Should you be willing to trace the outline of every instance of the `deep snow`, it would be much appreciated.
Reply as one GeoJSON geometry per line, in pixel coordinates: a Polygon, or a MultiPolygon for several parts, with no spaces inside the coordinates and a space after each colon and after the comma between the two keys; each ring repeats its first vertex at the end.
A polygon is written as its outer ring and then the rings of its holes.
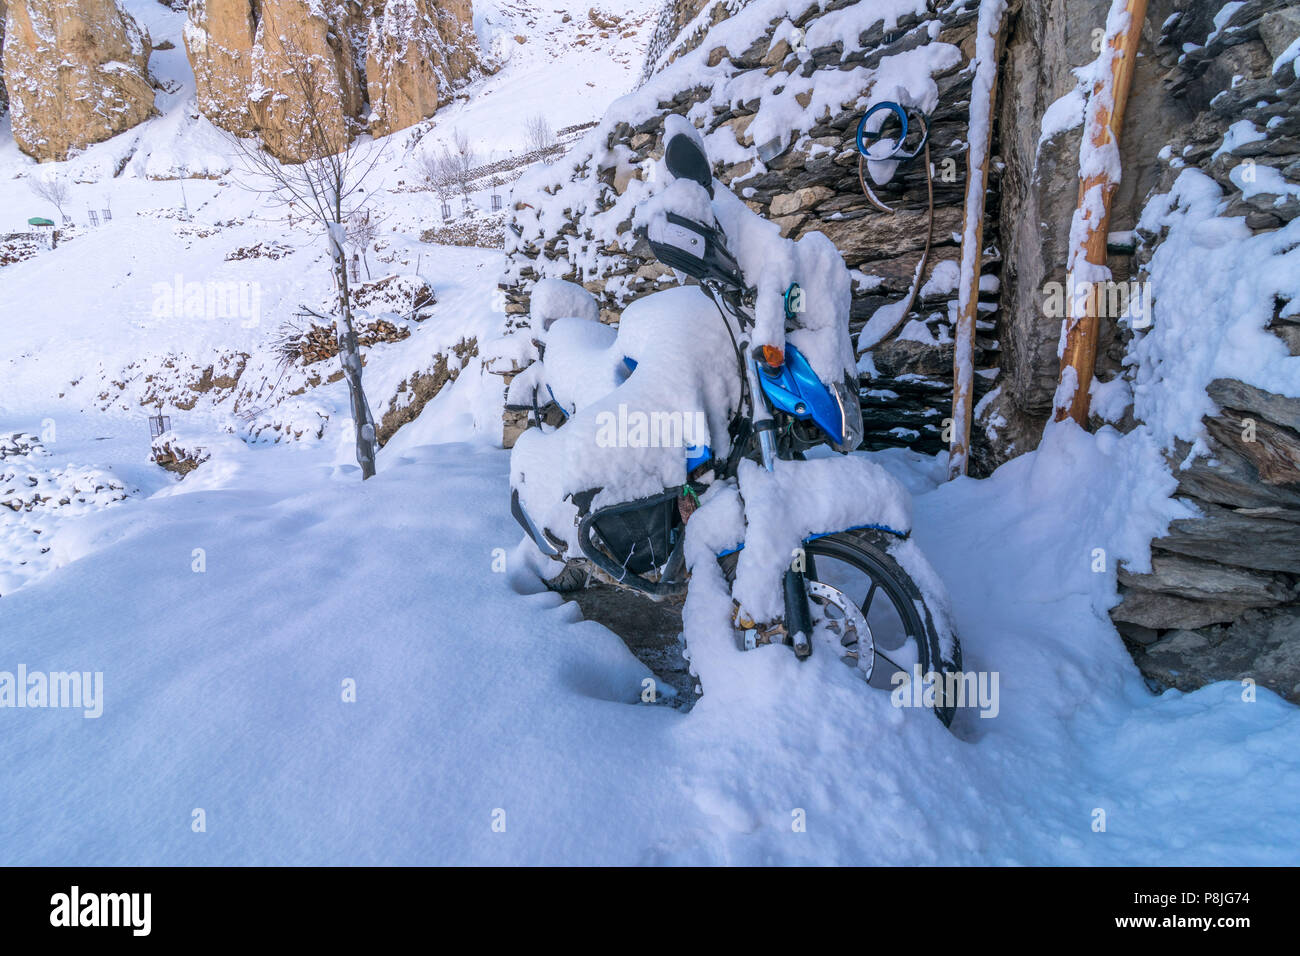
{"type": "MultiPolygon", "coordinates": [[[[638,702],[647,673],[615,636],[551,593],[531,593],[506,506],[507,454],[485,445],[446,444],[383,454],[375,480],[292,447],[260,446],[236,454],[223,480],[99,512],[66,534],[80,559],[0,600],[5,668],[103,670],[104,716],[89,720],[70,710],[7,710],[1,743],[0,840],[6,863],[769,863],[1295,863],[1300,715],[1267,690],[1247,704],[1235,684],[1150,696],[1113,630],[1093,611],[1086,531],[1072,537],[1042,517],[1073,472],[1104,476],[1105,458],[1077,434],[1055,464],[1026,455],[983,483],[964,479],[916,497],[916,537],[951,588],[969,666],[1000,671],[1000,714],[991,720],[964,713],[954,736],[923,710],[899,710],[827,654],[800,665],[785,647],[696,649],[705,696],[690,714],[638,702]],[[207,832],[191,832],[193,809],[206,811],[207,832]],[[356,703],[343,703],[343,680],[356,681],[356,703]],[[193,548],[205,550],[206,571],[193,572],[193,548]],[[791,830],[795,810],[806,811],[807,832],[791,830]],[[1106,832],[1092,832],[1095,809],[1106,811],[1106,832]],[[494,810],[505,810],[506,832],[493,832],[494,810]]],[[[936,463],[896,454],[882,457],[918,490],[927,487],[936,463]]]]}

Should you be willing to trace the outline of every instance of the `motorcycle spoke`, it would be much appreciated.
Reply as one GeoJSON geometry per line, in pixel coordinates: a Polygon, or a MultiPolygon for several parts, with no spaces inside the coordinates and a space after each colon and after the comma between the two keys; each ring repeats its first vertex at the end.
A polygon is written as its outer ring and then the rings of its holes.
{"type": "Polygon", "coordinates": [[[899,664],[877,648],[873,650],[875,657],[882,659],[889,663],[896,671],[906,673],[908,672],[899,664]]]}
{"type": "Polygon", "coordinates": [[[872,580],[871,586],[862,606],[861,607],[861,612],[864,618],[867,618],[876,592],[879,586],[877,581],[872,580]]]}

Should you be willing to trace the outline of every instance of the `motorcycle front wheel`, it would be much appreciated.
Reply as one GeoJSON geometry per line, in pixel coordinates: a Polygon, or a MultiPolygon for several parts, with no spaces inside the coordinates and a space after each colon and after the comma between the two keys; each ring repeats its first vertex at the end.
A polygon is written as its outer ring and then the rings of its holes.
{"type": "MultiPolygon", "coordinates": [[[[872,530],[855,530],[816,539],[805,544],[807,591],[816,629],[823,638],[817,644],[824,647],[830,636],[846,663],[857,667],[871,687],[889,692],[901,686],[903,674],[910,683],[919,672],[923,680],[934,674],[938,690],[942,691],[943,675],[961,671],[960,645],[953,634],[950,653],[945,656],[933,614],[914,581],[889,553],[886,533],[872,530]]],[[[932,709],[945,726],[951,725],[956,707],[939,692],[932,709]]],[[[733,582],[738,554],[720,559],[729,584],[733,582]]]]}

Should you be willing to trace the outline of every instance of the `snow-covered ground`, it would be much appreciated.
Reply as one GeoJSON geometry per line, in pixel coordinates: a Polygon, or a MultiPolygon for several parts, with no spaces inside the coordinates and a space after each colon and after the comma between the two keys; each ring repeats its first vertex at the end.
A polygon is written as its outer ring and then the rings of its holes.
{"type": "MultiPolygon", "coordinates": [[[[234,413],[230,398],[199,391],[191,408],[163,403],[176,428],[208,444],[212,457],[181,481],[151,463],[143,397],[161,383],[185,399],[187,374],[241,355],[266,363],[280,322],[329,293],[322,241],[303,225],[290,226],[232,175],[229,145],[189,108],[193,82],[180,47],[181,16],[149,0],[126,2],[155,37],[178,45],[153,57],[154,72],[183,86],[159,100],[163,115],[56,168],[73,178],[75,233],[54,250],[0,269],[0,432],[38,435],[46,453],[0,460],[64,490],[85,474],[111,477],[124,491],[83,505],[0,513],[0,670],[103,672],[102,717],[70,709],[0,709],[0,862],[24,864],[382,863],[1296,863],[1300,712],[1270,692],[1229,684],[1152,696],[1105,616],[1119,557],[1136,555],[1176,512],[1146,433],[1085,435],[1068,424],[987,480],[938,484],[943,463],[897,451],[873,456],[913,491],[915,538],[949,587],[968,668],[998,674],[997,716],[962,713],[951,733],[922,709],[899,709],[826,654],[801,664],[782,646],[733,652],[722,637],[694,657],[705,694],[690,713],[640,702],[648,672],[614,634],[535,582],[508,506],[509,454],[498,447],[501,381],[480,369],[499,332],[500,252],[418,243],[438,217],[433,193],[404,191],[413,180],[404,132],[391,137],[375,204],[384,218],[373,270],[425,278],[438,302],[406,339],[369,349],[364,380],[376,407],[462,338],[478,341],[479,356],[381,451],[375,479],[358,480],[342,382],[261,395],[249,419],[234,413]],[[186,281],[257,282],[259,314],[225,319],[159,314],[156,287],[186,281]],[[255,426],[310,422],[323,437],[273,441],[255,426]],[[87,226],[85,206],[113,209],[111,223],[87,226]],[[261,243],[279,256],[227,257],[261,243]]],[[[591,3],[500,3],[479,11],[478,33],[507,62],[435,119],[419,150],[470,127],[487,155],[522,148],[521,121],[544,109],[555,128],[594,119],[635,81],[649,20],[631,37],[571,44],[591,3]]],[[[0,233],[49,213],[22,179],[37,172],[0,127],[0,233]]],[[[617,10],[648,18],[650,3],[617,10]]]]}
{"type": "MultiPolygon", "coordinates": [[[[83,518],[60,535],[72,563],[0,600],[5,669],[103,671],[103,717],[66,710],[7,710],[0,740],[0,842],[8,863],[852,863],[1294,863],[1300,714],[1266,690],[1248,704],[1235,684],[1152,697],[1089,594],[1088,532],[1044,520],[1044,506],[1069,488],[1069,471],[1105,477],[1106,458],[1081,439],[1054,462],[1030,454],[985,483],[963,480],[917,497],[918,540],[951,586],[970,665],[1000,672],[1000,713],[989,720],[966,714],[955,736],[923,711],[897,709],[827,654],[800,665],[785,647],[760,648],[700,674],[706,694],[690,714],[638,702],[648,672],[611,633],[551,593],[529,593],[507,507],[507,453],[481,444],[436,444],[382,453],[377,478],[362,484],[353,468],[283,444],[235,451],[217,479],[202,480],[207,465],[167,491],[83,518]],[[207,832],[192,832],[193,811],[203,810],[207,832]],[[807,831],[791,828],[802,809],[807,831]]],[[[935,465],[896,455],[885,458],[920,491],[935,465]]]]}

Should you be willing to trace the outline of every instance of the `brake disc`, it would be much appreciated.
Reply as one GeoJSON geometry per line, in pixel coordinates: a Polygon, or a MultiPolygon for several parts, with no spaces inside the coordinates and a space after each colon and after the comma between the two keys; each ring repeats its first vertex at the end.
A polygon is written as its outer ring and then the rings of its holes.
{"type": "Polygon", "coordinates": [[[862,672],[865,679],[870,679],[874,666],[875,653],[874,642],[868,622],[855,602],[838,589],[819,581],[806,580],[806,588],[810,601],[814,602],[822,612],[819,624],[838,641],[844,653],[845,662],[856,666],[862,672]],[[833,610],[839,614],[829,613],[833,610]]]}

